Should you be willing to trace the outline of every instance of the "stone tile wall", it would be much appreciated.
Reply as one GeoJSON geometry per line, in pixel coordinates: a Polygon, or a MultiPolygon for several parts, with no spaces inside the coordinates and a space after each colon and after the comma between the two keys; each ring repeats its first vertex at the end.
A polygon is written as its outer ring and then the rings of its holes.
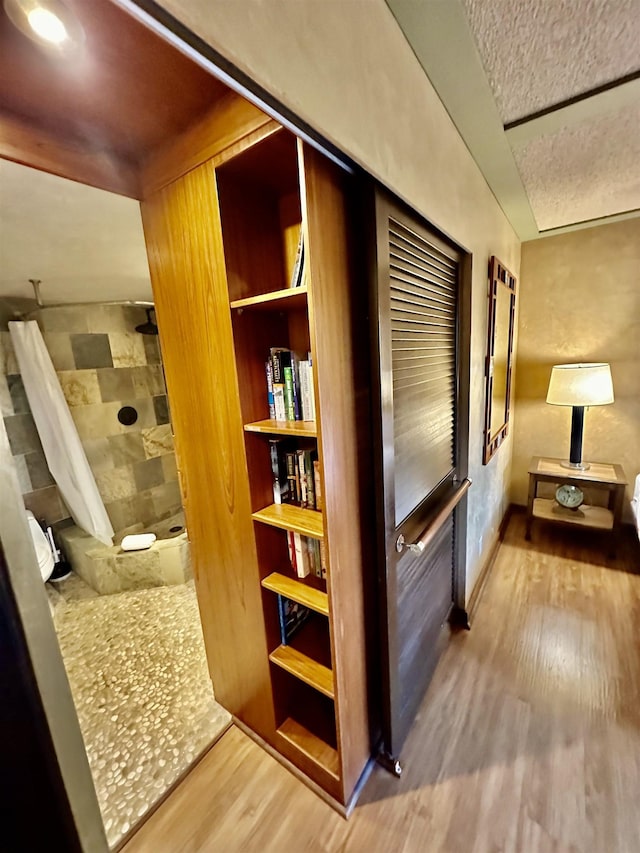
{"type": "MultiPolygon", "coordinates": [[[[135,326],[146,321],[145,309],[132,306],[91,305],[80,307],[43,308],[34,316],[40,327],[116,535],[172,515],[180,509],[181,502],[166,393],[157,338],[135,332],[135,326]],[[137,411],[137,422],[128,426],[118,421],[118,413],[124,405],[137,411]]],[[[0,331],[0,408],[7,430],[26,504],[38,518],[43,517],[52,524],[69,516],[49,473],[18,370],[7,329],[0,331]]]]}

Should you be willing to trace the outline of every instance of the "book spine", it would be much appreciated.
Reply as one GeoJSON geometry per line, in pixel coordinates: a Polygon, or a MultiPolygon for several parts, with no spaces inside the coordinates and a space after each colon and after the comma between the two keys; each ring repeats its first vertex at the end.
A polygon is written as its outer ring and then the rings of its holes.
{"type": "Polygon", "coordinates": [[[294,419],[298,421],[302,420],[302,411],[300,395],[299,362],[299,360],[293,351],[291,355],[292,383],[292,393],[293,399],[294,419]]]}
{"type": "Polygon", "coordinates": [[[308,361],[299,361],[299,380],[300,388],[301,408],[302,420],[307,421],[311,420],[310,415],[309,383],[308,372],[308,361]]]}
{"type": "Polygon", "coordinates": [[[307,507],[316,510],[314,479],[313,456],[311,451],[305,451],[304,456],[304,464],[306,480],[307,498],[307,507]]]}
{"type": "Polygon", "coordinates": [[[321,486],[319,464],[319,460],[314,460],[313,464],[314,476],[315,505],[315,509],[322,512],[323,506],[321,486]]]}
{"type": "Polygon", "coordinates": [[[327,576],[327,568],[326,549],[324,541],[319,541],[319,554],[320,558],[321,574],[320,576],[325,580],[327,576]]]}
{"type": "Polygon", "coordinates": [[[289,501],[295,503],[300,503],[299,479],[297,473],[297,464],[296,453],[292,451],[289,451],[285,453],[287,478],[289,486],[289,501]]]}
{"type": "Polygon", "coordinates": [[[274,383],[273,387],[274,401],[274,409],[275,419],[278,421],[286,421],[285,402],[284,385],[280,384],[274,383]]]}
{"type": "Polygon", "coordinates": [[[293,570],[297,575],[297,565],[295,545],[294,535],[293,531],[286,531],[287,535],[287,542],[289,554],[290,563],[293,570]]]}
{"type": "Polygon", "coordinates": [[[309,352],[308,368],[309,396],[310,420],[315,421],[316,417],[315,401],[313,379],[313,365],[311,355],[309,352]]]}
{"type": "Polygon", "coordinates": [[[309,563],[306,543],[303,539],[302,535],[298,533],[294,533],[296,564],[296,571],[298,578],[303,578],[309,575],[309,563]]]}
{"type": "Polygon", "coordinates": [[[286,606],[285,599],[279,593],[277,596],[280,633],[281,644],[285,646],[287,641],[286,618],[286,606]]]}
{"type": "Polygon", "coordinates": [[[302,285],[303,275],[302,275],[304,260],[304,241],[302,228],[301,226],[296,255],[290,282],[290,288],[300,287],[302,285]]]}
{"type": "Polygon", "coordinates": [[[300,506],[307,509],[308,503],[308,496],[307,479],[305,461],[305,450],[298,450],[296,454],[297,458],[297,468],[300,485],[300,506]]]}
{"type": "Polygon", "coordinates": [[[282,459],[280,449],[281,442],[276,439],[270,439],[269,442],[271,464],[273,480],[273,489],[274,503],[281,504],[288,493],[288,482],[286,476],[286,471],[283,470],[282,459]]]}
{"type": "Polygon", "coordinates": [[[284,369],[284,394],[285,414],[288,421],[295,421],[294,387],[293,372],[292,366],[286,366],[284,369]]]}
{"type": "Polygon", "coordinates": [[[275,419],[275,407],[273,387],[273,367],[270,359],[266,362],[265,366],[267,389],[267,395],[269,414],[269,419],[275,419]]]}

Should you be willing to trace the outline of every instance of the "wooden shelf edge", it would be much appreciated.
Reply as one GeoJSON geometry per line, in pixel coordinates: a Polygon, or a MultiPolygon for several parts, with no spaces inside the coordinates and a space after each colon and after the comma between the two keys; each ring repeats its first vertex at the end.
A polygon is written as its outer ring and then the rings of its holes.
{"type": "Polygon", "coordinates": [[[284,739],[292,746],[337,781],[339,781],[339,761],[338,752],[304,727],[291,718],[287,718],[283,724],[277,729],[277,735],[284,739]]]}
{"type": "Polygon", "coordinates": [[[613,529],[614,517],[612,511],[605,507],[582,505],[577,511],[567,510],[561,510],[553,498],[534,498],[532,517],[542,520],[546,520],[594,529],[609,531],[613,529]]]}
{"type": "Polygon", "coordinates": [[[271,574],[262,581],[262,586],[270,591],[278,593],[307,607],[325,616],[329,616],[328,594],[279,573],[275,572],[271,574]]]}
{"type": "Polygon", "coordinates": [[[272,504],[252,514],[254,520],[285,530],[290,530],[317,539],[324,539],[324,523],[322,514],[318,511],[306,509],[290,504],[272,504]]]}
{"type": "Polygon", "coordinates": [[[289,645],[281,645],[269,655],[270,661],[284,670],[329,698],[334,700],[334,683],[332,670],[316,661],[289,645]]]}
{"type": "Polygon", "coordinates": [[[307,293],[307,287],[304,285],[296,288],[288,288],[237,300],[231,301],[230,305],[232,309],[249,308],[278,308],[277,303],[282,302],[286,302],[294,300],[298,297],[298,301],[306,301],[307,293]]]}
{"type": "Polygon", "coordinates": [[[244,430],[248,432],[282,435],[289,435],[299,437],[305,437],[316,438],[317,434],[316,421],[279,421],[271,419],[266,419],[260,421],[249,423],[244,425],[244,430]]]}

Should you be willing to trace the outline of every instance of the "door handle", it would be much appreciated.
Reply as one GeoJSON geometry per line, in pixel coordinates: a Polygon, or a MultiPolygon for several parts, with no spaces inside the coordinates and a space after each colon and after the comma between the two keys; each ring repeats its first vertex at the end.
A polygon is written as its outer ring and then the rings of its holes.
{"type": "Polygon", "coordinates": [[[396,549],[398,553],[402,553],[405,548],[416,554],[422,554],[433,540],[444,523],[451,513],[467,492],[472,483],[470,479],[466,478],[459,485],[447,501],[425,528],[419,537],[412,543],[407,544],[404,535],[400,534],[396,541],[396,549]]]}

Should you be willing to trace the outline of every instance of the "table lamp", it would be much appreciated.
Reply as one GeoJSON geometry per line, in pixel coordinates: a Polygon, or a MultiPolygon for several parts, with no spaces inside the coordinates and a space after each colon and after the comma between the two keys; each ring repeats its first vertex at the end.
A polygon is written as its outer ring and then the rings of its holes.
{"type": "Polygon", "coordinates": [[[546,403],[572,407],[571,444],[569,461],[561,463],[564,467],[581,470],[589,469],[589,465],[582,462],[582,451],[584,416],[584,407],[614,403],[613,386],[609,364],[602,363],[555,364],[552,368],[546,403]]]}

